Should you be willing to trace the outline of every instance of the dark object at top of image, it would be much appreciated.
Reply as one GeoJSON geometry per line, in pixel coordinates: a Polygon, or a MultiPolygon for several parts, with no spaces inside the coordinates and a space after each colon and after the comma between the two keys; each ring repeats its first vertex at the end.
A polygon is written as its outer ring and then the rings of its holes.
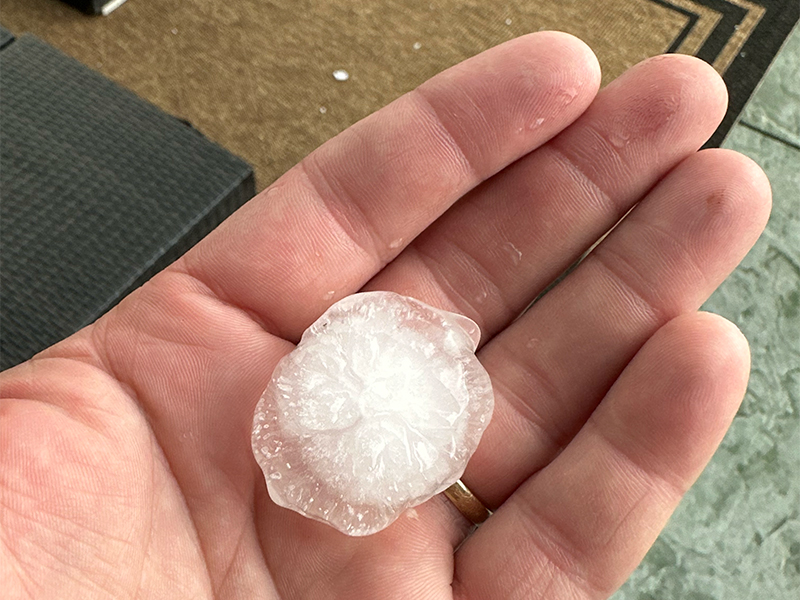
{"type": "Polygon", "coordinates": [[[93,15],[107,15],[123,4],[127,0],[61,0],[64,2],[80,10],[85,13],[93,15]]]}

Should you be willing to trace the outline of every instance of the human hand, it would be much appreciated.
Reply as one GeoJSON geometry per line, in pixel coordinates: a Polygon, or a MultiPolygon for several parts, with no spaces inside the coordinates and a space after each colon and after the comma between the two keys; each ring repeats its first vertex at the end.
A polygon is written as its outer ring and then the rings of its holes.
{"type": "Polygon", "coordinates": [[[588,47],[566,34],[538,33],[512,40],[447,70],[323,145],[237,212],[200,244],[94,324],[0,377],[0,588],[12,598],[199,597],[414,599],[606,598],[628,577],[719,443],[744,394],[749,368],[747,343],[732,324],[696,310],[744,256],[766,224],[770,194],[766,178],[754,163],[733,151],[696,151],[716,127],[726,108],[725,86],[709,65],[677,54],[651,59],[633,68],[597,95],[599,68],[588,47]],[[443,496],[434,497],[376,535],[355,539],[271,503],[249,445],[253,409],[275,366],[309,324],[333,302],[356,291],[392,290],[475,319],[484,334],[479,357],[491,375],[496,393],[495,414],[462,480],[496,513],[468,539],[469,525],[443,496]],[[641,203],[572,273],[519,319],[513,320],[540,292],[633,206],[641,203]]]}

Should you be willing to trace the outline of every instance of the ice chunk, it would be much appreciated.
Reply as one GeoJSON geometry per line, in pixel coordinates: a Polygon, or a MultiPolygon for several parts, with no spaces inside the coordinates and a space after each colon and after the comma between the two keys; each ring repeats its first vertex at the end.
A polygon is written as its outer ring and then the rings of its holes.
{"type": "Polygon", "coordinates": [[[279,362],[255,412],[252,439],[253,452],[266,477],[268,492],[275,503],[324,522],[349,535],[369,535],[386,527],[407,508],[418,505],[451,485],[461,476],[490,419],[494,403],[490,378],[474,354],[481,334],[477,325],[465,316],[433,308],[417,300],[388,292],[369,292],[348,296],[331,306],[303,335],[298,347],[279,362]]]}

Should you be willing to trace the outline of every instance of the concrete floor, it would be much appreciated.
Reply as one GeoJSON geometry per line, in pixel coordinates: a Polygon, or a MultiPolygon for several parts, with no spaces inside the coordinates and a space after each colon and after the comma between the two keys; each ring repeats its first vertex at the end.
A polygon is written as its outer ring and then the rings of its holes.
{"type": "Polygon", "coordinates": [[[703,309],[721,314],[736,323],[751,342],[752,372],[747,395],[731,429],[705,472],[693,487],[646,558],[613,600],[797,600],[800,596],[800,26],[795,29],[723,146],[745,153],[764,168],[773,186],[774,209],[766,231],[742,264],[707,302],[703,309]]]}

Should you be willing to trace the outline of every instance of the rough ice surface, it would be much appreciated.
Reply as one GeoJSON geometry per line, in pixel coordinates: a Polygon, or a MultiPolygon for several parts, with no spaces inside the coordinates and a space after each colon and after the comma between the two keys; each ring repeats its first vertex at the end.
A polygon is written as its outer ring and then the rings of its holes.
{"type": "Polygon", "coordinates": [[[388,292],[370,292],[351,295],[334,304],[304,333],[297,348],[279,362],[257,406],[254,419],[252,441],[254,454],[266,477],[269,494],[275,503],[326,523],[347,534],[357,536],[372,534],[388,526],[407,508],[418,505],[452,485],[461,476],[490,419],[494,403],[490,378],[474,354],[480,335],[479,327],[467,317],[433,308],[417,300],[388,292]]]}

